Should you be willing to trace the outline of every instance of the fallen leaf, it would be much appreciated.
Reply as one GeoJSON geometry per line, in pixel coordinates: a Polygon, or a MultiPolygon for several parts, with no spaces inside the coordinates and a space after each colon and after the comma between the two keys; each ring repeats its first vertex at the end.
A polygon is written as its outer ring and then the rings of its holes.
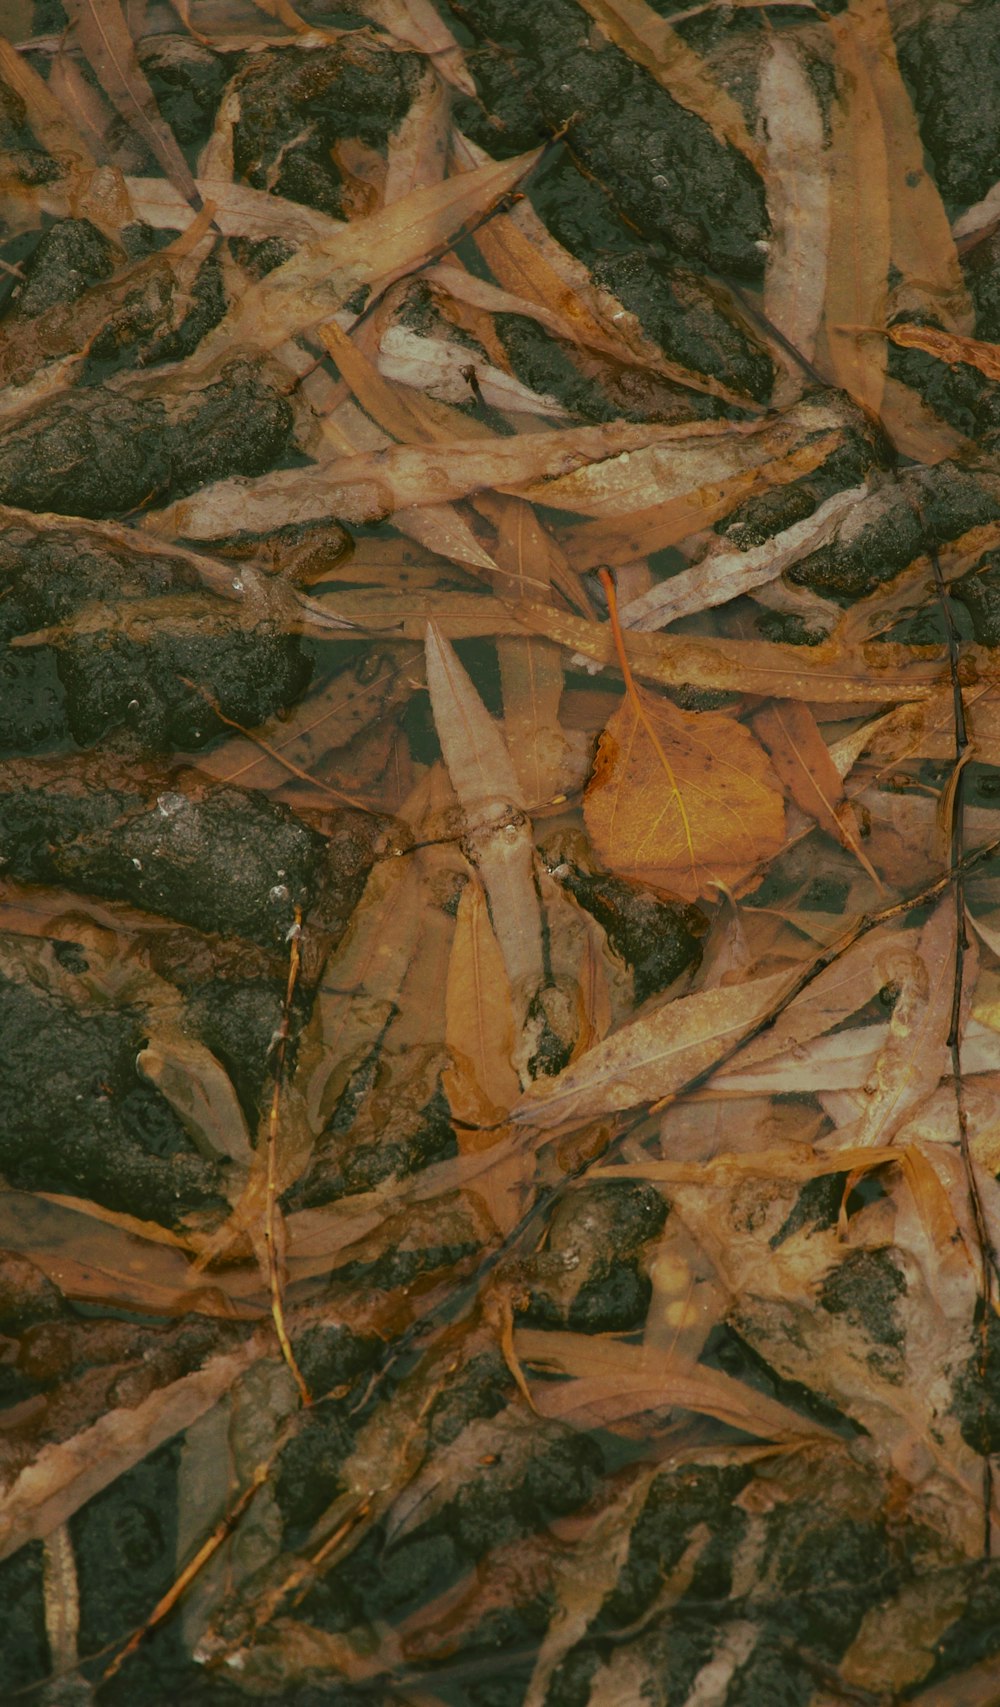
{"type": "Polygon", "coordinates": [[[585,820],[596,849],[608,868],[690,901],[716,892],[718,886],[732,887],[783,845],[784,807],[767,755],[747,728],[721,712],[684,713],[666,699],[638,689],[605,726],[585,800],[585,820]]]}
{"type": "Polygon", "coordinates": [[[161,165],[167,178],[178,187],[189,200],[199,201],[197,186],[174,135],[159,112],[154,94],[139,64],[127,22],[118,0],[67,0],[67,12],[75,32],[75,37],[104,89],[123,118],[134,127],[161,165]]]}
{"type": "Polygon", "coordinates": [[[844,796],[842,779],[810,709],[803,702],[787,701],[767,706],[753,716],[753,727],[769,754],[776,773],[797,804],[854,856],[881,890],[881,882],[861,844],[859,831],[852,807],[844,796]]]}
{"type": "Polygon", "coordinates": [[[757,148],[749,134],[741,106],[725,89],[715,82],[702,59],[676,30],[645,0],[576,0],[612,41],[659,82],[678,104],[699,116],[719,138],[756,163],[760,156],[757,148]]]}
{"type": "Polygon", "coordinates": [[[789,988],[789,974],[779,973],[765,978],[676,998],[660,1005],[655,1011],[620,1028],[553,1078],[536,1082],[525,1092],[512,1114],[517,1121],[542,1128],[589,1120],[672,1095],[721,1061],[763,1019],[789,988]]]}

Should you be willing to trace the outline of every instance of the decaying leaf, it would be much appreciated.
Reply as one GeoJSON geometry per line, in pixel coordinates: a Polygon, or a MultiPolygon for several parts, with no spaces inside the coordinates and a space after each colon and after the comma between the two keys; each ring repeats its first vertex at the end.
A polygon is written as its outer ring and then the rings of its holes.
{"type": "Polygon", "coordinates": [[[605,726],[585,800],[586,825],[603,860],[612,869],[689,900],[735,884],[778,849],[784,834],[783,802],[767,757],[750,732],[733,718],[720,713],[685,714],[666,699],[638,689],[605,726]]]}
{"type": "Polygon", "coordinates": [[[355,14],[284,0],[67,0],[67,29],[29,0],[9,0],[0,47],[0,1176],[0,1454],[4,1701],[303,1699],[637,1707],[993,1702],[996,1677],[1000,1080],[1000,476],[997,471],[995,8],[928,0],[666,6],[658,0],[362,0],[355,14]]]}

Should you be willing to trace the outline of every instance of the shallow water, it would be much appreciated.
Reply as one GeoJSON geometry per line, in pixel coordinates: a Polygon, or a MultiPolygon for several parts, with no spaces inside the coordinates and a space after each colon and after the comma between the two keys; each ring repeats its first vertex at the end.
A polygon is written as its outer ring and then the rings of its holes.
{"type": "Polygon", "coordinates": [[[997,1349],[1000,752],[993,659],[1000,632],[998,8],[920,0],[689,7],[643,0],[482,0],[468,7],[372,0],[356,12],[238,0],[8,0],[0,53],[0,669],[0,1170],[0,1575],[3,1701],[450,1707],[755,1707],[995,1700],[997,1349]]]}

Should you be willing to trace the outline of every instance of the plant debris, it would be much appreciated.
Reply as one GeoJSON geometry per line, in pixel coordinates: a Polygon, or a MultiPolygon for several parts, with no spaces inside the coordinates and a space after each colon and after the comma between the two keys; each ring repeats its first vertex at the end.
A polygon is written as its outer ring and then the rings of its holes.
{"type": "Polygon", "coordinates": [[[666,0],[362,0],[342,11],[313,0],[12,0],[0,42],[0,1136],[0,1567],[2,1700],[116,1707],[364,1707],[743,1707],[982,1703],[998,1699],[1000,1486],[1000,875],[1000,171],[997,8],[986,0],[682,5],[666,0]]]}

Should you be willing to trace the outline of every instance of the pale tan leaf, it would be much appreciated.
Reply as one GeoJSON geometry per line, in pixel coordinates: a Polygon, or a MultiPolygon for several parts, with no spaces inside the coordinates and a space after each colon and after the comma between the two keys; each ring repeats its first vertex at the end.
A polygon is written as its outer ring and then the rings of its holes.
{"type": "MultiPolygon", "coordinates": [[[[154,533],[193,540],[213,537],[242,529],[261,532],[278,525],[292,507],[299,521],[335,517],[357,523],[377,521],[407,507],[446,503],[484,488],[517,489],[541,476],[554,480],[567,469],[591,462],[619,471],[606,476],[617,490],[621,485],[621,455],[676,436],[670,428],[613,423],[606,426],[573,427],[528,433],[483,444],[459,439],[430,446],[403,444],[326,461],[320,466],[279,470],[255,479],[235,478],[219,481],[144,518],[144,527],[154,533]]],[[[665,448],[659,461],[664,464],[670,454],[665,448]]]]}
{"type": "Polygon", "coordinates": [[[452,784],[469,822],[501,819],[522,806],[523,796],[510,754],[499,727],[490,716],[453,649],[434,624],[428,622],[426,646],[427,678],[435,724],[452,784]]]}
{"type": "Polygon", "coordinates": [[[477,97],[476,85],[466,64],[462,48],[430,0],[365,0],[360,10],[401,43],[414,48],[428,57],[441,74],[464,95],[473,98],[477,97]]]}
{"type": "MultiPolygon", "coordinates": [[[[824,123],[816,90],[796,48],[783,35],[773,34],[759,75],[758,98],[765,135],[764,177],[771,228],[764,278],[764,310],[769,320],[807,361],[813,361],[826,291],[827,271],[830,260],[830,156],[825,154],[824,123]]],[[[804,382],[802,370],[778,349],[777,356],[787,369],[778,402],[800,395],[804,382]]]]}
{"type": "Polygon", "coordinates": [[[292,258],[252,285],[199,347],[192,361],[197,372],[240,343],[267,350],[329,318],[363,284],[380,290],[436,253],[470,220],[482,214],[530,172],[540,156],[537,150],[417,189],[393,205],[349,224],[327,241],[308,243],[292,258]]]}
{"type": "MultiPolygon", "coordinates": [[[[217,177],[205,175],[195,181],[201,196],[215,204],[215,222],[225,235],[261,239],[272,236],[282,236],[301,244],[334,238],[345,228],[344,223],[303,204],[242,184],[224,182],[217,177]]],[[[124,182],[137,216],[157,230],[184,231],[196,216],[184,196],[166,179],[128,176],[124,182]]]]}
{"type": "MultiPolygon", "coordinates": [[[[832,495],[809,517],[790,526],[763,543],[743,551],[733,551],[722,539],[695,565],[655,584],[647,593],[622,605],[622,625],[633,630],[658,630],[681,617],[725,603],[779,576],[784,570],[834,537],[838,526],[867,491],[862,486],[832,495]]],[[[759,472],[762,486],[769,484],[769,475],[774,465],[767,464],[759,472]]]]}
{"type": "Polygon", "coordinates": [[[859,1122],[844,1138],[855,1145],[889,1144],[905,1119],[936,1089],[941,1075],[944,1046],[950,1023],[955,970],[956,920],[952,899],[947,896],[940,901],[921,932],[916,949],[908,953],[887,946],[878,962],[884,981],[899,987],[885,1045],[880,1051],[865,1087],[865,1099],[859,1122]]]}
{"type": "MultiPolygon", "coordinates": [[[[712,527],[749,499],[772,488],[796,482],[822,464],[837,447],[842,436],[836,431],[816,436],[785,455],[759,463],[718,481],[708,479],[681,494],[622,515],[579,523],[564,530],[560,539],[577,571],[603,564],[626,566],[712,527]]],[[[710,539],[708,556],[725,555],[734,572],[737,563],[745,573],[747,589],[766,581],[772,555],[781,552],[787,535],[802,539],[808,532],[800,522],[747,553],[728,551],[724,537],[710,539]],[[796,527],[804,528],[803,534],[795,535],[796,527]]],[[[691,572],[683,572],[651,590],[667,601],[670,588],[679,582],[678,603],[686,602],[695,577],[701,572],[701,563],[691,572]]],[[[690,470],[693,480],[709,470],[690,470]]],[[[835,504],[839,493],[826,503],[835,504]]],[[[714,577],[714,564],[708,564],[714,577]]]]}
{"type": "Polygon", "coordinates": [[[305,1098],[306,1117],[313,1132],[320,1133],[351,1074],[376,1047],[394,1009],[415,945],[420,923],[418,875],[412,860],[389,861],[375,865],[343,941],[326,965],[311,1016],[300,1041],[297,1082],[305,1098]]]}
{"type": "Polygon", "coordinates": [[[137,1056],[136,1065],[168,1101],[201,1150],[211,1158],[226,1157],[244,1167],[250,1166],[254,1154],[240,1103],[230,1079],[218,1061],[204,1045],[173,1028],[152,1028],[149,1043],[137,1056]]]}
{"type": "Polygon", "coordinates": [[[389,207],[413,191],[441,181],[446,171],[450,102],[446,85],[430,65],[425,72],[413,102],[397,129],[388,139],[388,165],[384,189],[384,204],[389,207]]]}
{"type": "Polygon", "coordinates": [[[719,1371],[700,1366],[676,1368],[658,1352],[651,1356],[642,1348],[611,1338],[520,1328],[515,1340],[521,1360],[574,1377],[570,1381],[553,1384],[535,1382],[531,1392],[543,1416],[572,1416],[607,1423],[651,1409],[684,1409],[711,1416],[759,1438],[786,1441],[831,1437],[827,1429],[719,1371]]]}
{"type": "Polygon", "coordinates": [[[879,888],[881,882],[861,844],[858,826],[851,807],[844,795],[842,780],[810,708],[802,702],[786,701],[767,705],[753,717],[753,727],[769,753],[775,771],[797,805],[851,852],[879,888]]]}
{"type": "Polygon", "coordinates": [[[676,999],[619,1029],[552,1079],[537,1082],[526,1091],[515,1111],[516,1120],[543,1128],[597,1117],[671,1095],[693,1079],[706,1072],[758,1024],[788,989],[792,980],[786,972],[676,999]]]}
{"type": "MultiPolygon", "coordinates": [[[[544,963],[541,919],[535,876],[535,859],[530,823],[524,814],[520,784],[500,730],[490,717],[449,642],[431,622],[427,627],[427,675],[433,713],[446,765],[468,825],[463,851],[477,868],[489,901],[490,914],[511,986],[518,1028],[522,1027],[527,1010],[543,980],[544,963]]],[[[523,1041],[519,1040],[517,1059],[519,1070],[524,1067],[523,1041]]]]}
{"type": "Polygon", "coordinates": [[[202,1368],[155,1392],[134,1408],[113,1409],[71,1440],[43,1447],[32,1464],[23,1470],[5,1496],[0,1522],[0,1558],[6,1558],[27,1543],[45,1536],[68,1520],[81,1506],[212,1407],[259,1354],[261,1347],[251,1339],[240,1350],[211,1358],[202,1368]]]}
{"type": "Polygon", "coordinates": [[[67,0],[67,12],[74,29],[75,37],[105,91],[122,117],[133,126],[160,163],[166,175],[188,199],[198,201],[198,192],[194,179],[173,133],[160,114],[153,92],[139,64],[130,32],[118,0],[67,0]]]}

